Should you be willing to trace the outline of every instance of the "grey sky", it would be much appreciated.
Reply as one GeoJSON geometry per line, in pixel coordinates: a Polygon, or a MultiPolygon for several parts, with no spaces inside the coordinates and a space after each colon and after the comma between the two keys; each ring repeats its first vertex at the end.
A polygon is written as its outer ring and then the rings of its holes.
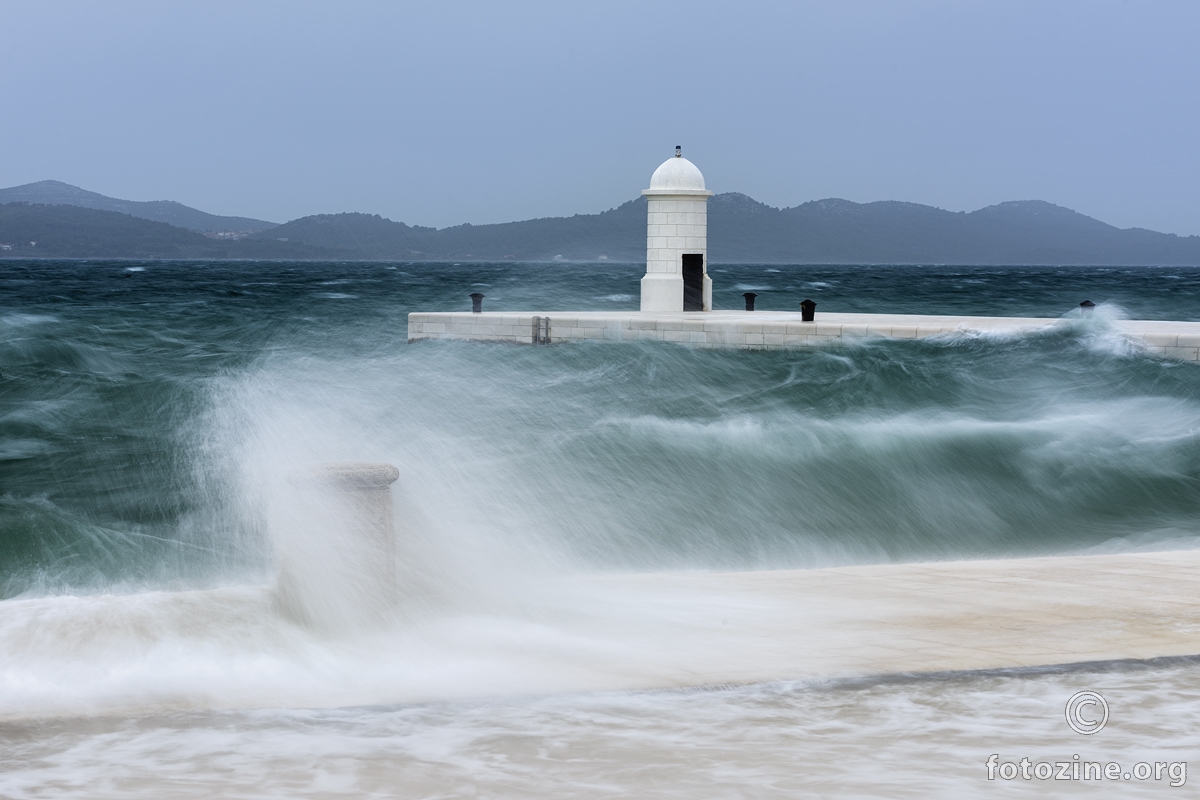
{"type": "Polygon", "coordinates": [[[778,207],[833,196],[859,201],[899,198],[964,211],[1005,200],[1043,198],[1123,227],[1139,226],[1184,234],[1200,233],[1200,2],[898,1],[618,3],[292,2],[0,2],[0,187],[53,178],[128,200],[174,199],[211,212],[283,220],[314,213],[354,210],[438,227],[600,211],[637,196],[654,168],[680,143],[715,191],[739,191],[778,207]]]}

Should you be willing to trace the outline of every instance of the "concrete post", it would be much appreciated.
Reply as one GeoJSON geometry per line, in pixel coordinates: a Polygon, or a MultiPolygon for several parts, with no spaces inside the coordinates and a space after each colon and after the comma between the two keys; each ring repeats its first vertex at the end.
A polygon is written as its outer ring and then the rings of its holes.
{"type": "Polygon", "coordinates": [[[392,616],[398,597],[396,550],[391,484],[399,478],[399,470],[389,463],[326,463],[298,472],[290,482],[297,493],[291,498],[289,512],[279,521],[288,527],[276,536],[280,551],[280,593],[288,612],[308,624],[330,629],[378,622],[392,616]]]}
{"type": "Polygon", "coordinates": [[[396,548],[391,485],[400,477],[398,468],[388,463],[357,462],[323,464],[314,471],[314,476],[341,494],[345,509],[350,515],[345,528],[347,550],[358,550],[362,558],[361,565],[364,580],[377,586],[381,597],[396,598],[396,548]]]}

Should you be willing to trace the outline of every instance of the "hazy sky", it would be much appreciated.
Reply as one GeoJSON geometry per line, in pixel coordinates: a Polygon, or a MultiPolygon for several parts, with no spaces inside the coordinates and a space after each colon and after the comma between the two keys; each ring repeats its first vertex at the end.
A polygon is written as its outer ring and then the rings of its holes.
{"type": "Polygon", "coordinates": [[[597,212],[637,196],[655,167],[680,143],[715,191],[739,191],[778,207],[831,196],[861,201],[899,198],[962,211],[1012,199],[1046,199],[1118,225],[1200,235],[1200,2],[829,0],[825,2],[410,2],[72,2],[0,0],[0,187],[53,178],[128,200],[174,199],[208,211],[281,221],[316,212],[364,211],[411,223],[439,226],[597,212]]]}

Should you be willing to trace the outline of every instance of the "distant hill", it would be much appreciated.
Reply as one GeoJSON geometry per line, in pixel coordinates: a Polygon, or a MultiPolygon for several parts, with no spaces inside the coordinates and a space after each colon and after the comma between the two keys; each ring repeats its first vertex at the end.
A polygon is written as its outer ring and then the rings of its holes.
{"type": "Polygon", "coordinates": [[[1120,229],[1071,210],[1043,201],[1011,201],[970,212],[951,212],[919,204],[891,201],[860,204],[838,199],[819,200],[784,209],[770,208],[742,194],[720,194],[710,200],[709,223],[710,252],[714,261],[792,261],[802,263],[860,263],[1170,265],[1200,265],[1200,236],[1183,237],[1136,228],[1120,229]]]}
{"type": "Polygon", "coordinates": [[[602,255],[613,261],[645,261],[646,216],[644,201],[639,199],[602,213],[477,226],[468,224],[441,229],[411,226],[374,215],[351,213],[303,217],[263,233],[252,235],[251,239],[284,238],[342,251],[367,259],[441,260],[480,259],[550,260],[557,256],[572,260],[595,260],[602,255]]]}
{"type": "Polygon", "coordinates": [[[239,258],[262,259],[319,259],[339,256],[321,248],[301,243],[270,241],[240,241],[213,239],[193,231],[116,212],[90,209],[67,205],[32,205],[25,203],[0,204],[0,257],[21,257],[191,259],[222,259],[239,258]]]}
{"type": "MultiPolygon", "coordinates": [[[[889,201],[860,204],[838,199],[819,200],[780,210],[736,193],[714,195],[709,202],[709,257],[715,263],[843,263],[1200,265],[1200,239],[1137,229],[1121,229],[1043,200],[1007,202],[968,213],[951,212],[919,204],[889,201]]],[[[641,197],[604,213],[488,225],[464,225],[441,229],[415,227],[365,214],[320,215],[298,219],[250,238],[280,238],[312,244],[364,259],[439,260],[489,259],[548,260],[558,256],[571,260],[643,261],[645,257],[645,204],[641,197]]]]}
{"type": "Polygon", "coordinates": [[[247,218],[209,214],[173,201],[131,201],[112,198],[58,181],[46,180],[0,190],[0,204],[19,202],[44,205],[64,205],[118,212],[199,232],[256,232],[275,227],[277,223],[247,218]]]}
{"type": "MultiPolygon", "coordinates": [[[[709,256],[713,263],[890,263],[907,264],[1200,265],[1200,239],[1137,229],[1119,229],[1071,210],[1041,201],[1007,202],[963,214],[918,204],[889,201],[860,204],[838,199],[818,200],[789,208],[774,208],[737,193],[715,195],[709,202],[709,256]]],[[[462,225],[440,229],[406,225],[374,215],[351,213],[309,216],[253,233],[239,241],[217,240],[179,226],[153,222],[135,215],[62,204],[28,204],[28,200],[0,206],[0,256],[182,258],[257,258],[421,261],[462,260],[552,260],[642,262],[645,258],[645,200],[639,197],[603,213],[485,225],[462,225]]],[[[40,183],[17,189],[65,184],[40,183]]],[[[204,215],[216,220],[242,219],[204,215]]]]}

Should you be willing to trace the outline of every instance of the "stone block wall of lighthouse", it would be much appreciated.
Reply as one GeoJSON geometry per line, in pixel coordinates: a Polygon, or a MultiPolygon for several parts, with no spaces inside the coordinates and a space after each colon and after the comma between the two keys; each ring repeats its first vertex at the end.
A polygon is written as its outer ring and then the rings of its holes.
{"type": "Polygon", "coordinates": [[[703,256],[703,310],[711,310],[712,283],[707,273],[707,192],[677,195],[661,194],[647,195],[647,270],[641,284],[641,311],[672,312],[682,311],[684,286],[682,264],[684,254],[698,254],[703,256]]]}

